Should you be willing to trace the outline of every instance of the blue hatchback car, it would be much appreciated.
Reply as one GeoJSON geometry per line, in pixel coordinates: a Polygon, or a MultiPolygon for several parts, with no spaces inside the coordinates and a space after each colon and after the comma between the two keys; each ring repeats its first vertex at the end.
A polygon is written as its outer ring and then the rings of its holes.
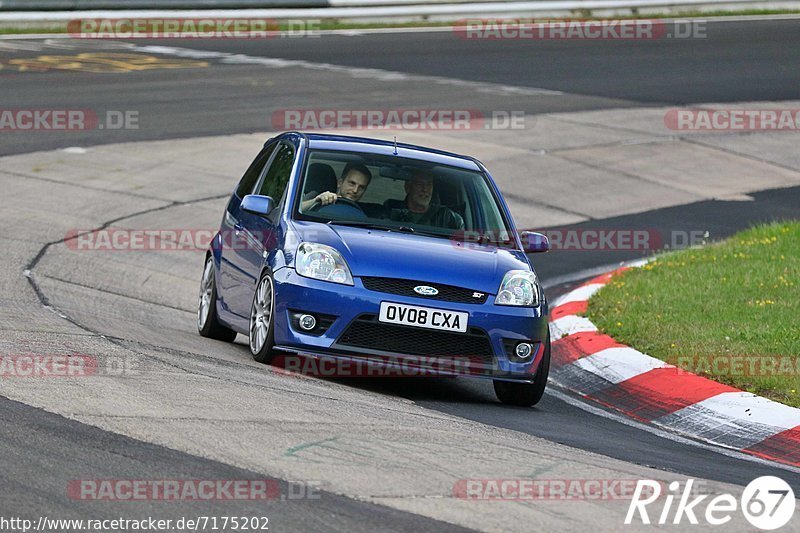
{"type": "Polygon", "coordinates": [[[287,132],[268,140],[233,192],[206,257],[199,297],[197,327],[202,336],[231,342],[239,332],[248,336],[252,356],[261,363],[275,362],[276,356],[387,366],[399,362],[440,375],[468,375],[492,379],[497,396],[504,403],[529,406],[539,402],[546,387],[550,357],[547,302],[527,254],[549,249],[546,237],[529,231],[518,234],[503,198],[486,168],[477,159],[422,147],[363,138],[287,132]]]}

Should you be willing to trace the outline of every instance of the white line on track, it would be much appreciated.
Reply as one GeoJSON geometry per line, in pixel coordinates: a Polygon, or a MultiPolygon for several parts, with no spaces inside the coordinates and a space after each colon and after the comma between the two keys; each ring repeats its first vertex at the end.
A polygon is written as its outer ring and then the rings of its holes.
{"type": "MultiPolygon", "coordinates": [[[[591,268],[560,276],[546,279],[542,285],[544,289],[550,289],[557,286],[595,277],[604,274],[608,273],[622,267],[629,267],[633,268],[641,266],[655,259],[655,254],[648,257],[619,262],[591,268]]],[[[564,303],[564,294],[548,304],[551,309],[564,303]]]]}
{"type": "MultiPolygon", "coordinates": [[[[557,286],[581,280],[595,277],[607,273],[616,269],[627,265],[632,262],[619,262],[608,264],[579,271],[561,276],[553,277],[545,279],[543,285],[544,289],[550,289],[557,286]]],[[[551,301],[550,306],[553,307],[557,304],[551,301]]]]}
{"type": "MultiPolygon", "coordinates": [[[[737,420],[743,423],[759,424],[783,429],[775,434],[798,426],[798,409],[745,391],[736,391],[734,392],[726,392],[713,396],[684,408],[684,410],[704,411],[708,413],[707,418],[718,422],[725,419],[737,420]]],[[[676,411],[673,415],[680,416],[682,411],[676,411]]],[[[708,426],[713,428],[713,423],[709,421],[708,426]]]]}
{"type": "Polygon", "coordinates": [[[17,51],[41,51],[45,45],[38,43],[18,42],[14,41],[8,42],[0,42],[0,50],[17,51]]]}
{"type": "Polygon", "coordinates": [[[186,58],[201,59],[216,59],[225,64],[242,65],[258,65],[270,68],[283,68],[294,67],[312,70],[342,73],[360,79],[371,79],[394,82],[399,81],[411,81],[469,88],[478,92],[506,96],[512,95],[535,96],[561,96],[563,92],[545,89],[515,86],[484,82],[479,82],[438,76],[420,75],[374,68],[360,68],[324,63],[240,54],[167,46],[141,46],[128,43],[127,48],[132,51],[186,58]]]}
{"type": "Polygon", "coordinates": [[[460,87],[471,89],[477,92],[502,96],[560,96],[564,94],[560,91],[540,88],[516,86],[486,82],[481,82],[438,76],[414,74],[375,68],[363,68],[317,62],[223,52],[170,46],[140,45],[128,42],[106,41],[99,45],[97,39],[84,41],[100,48],[124,49],[130,51],[184,58],[218,60],[221,64],[238,65],[253,65],[271,68],[301,68],[310,70],[342,73],[357,79],[371,79],[391,82],[406,81],[460,87]]]}
{"type": "Polygon", "coordinates": [[[593,332],[598,331],[596,326],[587,318],[574,315],[568,315],[549,322],[549,328],[552,342],[564,337],[578,333],[587,332],[593,332]]]}
{"type": "Polygon", "coordinates": [[[657,368],[667,368],[672,366],[658,359],[649,356],[629,347],[611,347],[578,359],[572,363],[576,367],[600,377],[612,384],[617,384],[650,371],[657,368]]]}
{"type": "Polygon", "coordinates": [[[552,387],[554,383],[551,379],[550,385],[545,393],[557,399],[593,415],[603,417],[611,420],[680,444],[697,447],[726,456],[788,471],[794,473],[800,473],[800,468],[795,467],[771,461],[715,445],[709,444],[686,438],[673,433],[650,426],[599,408],[586,403],[552,387]]]}
{"type": "Polygon", "coordinates": [[[581,286],[575,289],[566,295],[560,300],[560,304],[564,304],[574,302],[580,302],[588,300],[598,291],[605,286],[605,283],[593,283],[581,286]]]}

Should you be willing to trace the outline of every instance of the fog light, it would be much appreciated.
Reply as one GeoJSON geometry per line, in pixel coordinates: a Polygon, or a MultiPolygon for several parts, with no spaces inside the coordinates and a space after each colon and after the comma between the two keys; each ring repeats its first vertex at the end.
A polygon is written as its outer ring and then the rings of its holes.
{"type": "Polygon", "coordinates": [[[531,356],[532,350],[532,344],[525,342],[517,344],[515,351],[516,356],[522,359],[525,359],[531,356]]]}
{"type": "Polygon", "coordinates": [[[312,315],[304,314],[299,316],[299,324],[300,328],[306,331],[310,331],[314,329],[317,323],[316,318],[312,315]]]}

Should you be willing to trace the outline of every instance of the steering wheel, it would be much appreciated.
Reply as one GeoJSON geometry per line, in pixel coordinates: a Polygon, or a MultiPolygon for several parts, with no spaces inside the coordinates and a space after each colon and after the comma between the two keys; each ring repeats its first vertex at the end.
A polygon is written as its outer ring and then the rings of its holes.
{"type": "Polygon", "coordinates": [[[320,202],[315,203],[310,210],[326,216],[330,216],[335,218],[364,219],[368,217],[356,201],[345,198],[339,197],[334,203],[323,206],[320,202]]]}

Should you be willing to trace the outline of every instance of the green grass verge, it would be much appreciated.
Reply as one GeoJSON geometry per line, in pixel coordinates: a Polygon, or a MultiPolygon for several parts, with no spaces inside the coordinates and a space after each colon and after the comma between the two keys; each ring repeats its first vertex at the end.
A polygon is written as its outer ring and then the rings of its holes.
{"type": "Polygon", "coordinates": [[[614,279],[591,298],[587,314],[599,329],[619,341],[647,354],[701,375],[800,408],[800,221],[757,226],[722,242],[704,247],[665,254],[642,268],[633,269],[614,279]]]}
{"type": "MultiPolygon", "coordinates": [[[[509,20],[516,19],[521,20],[534,19],[559,20],[557,19],[616,20],[639,19],[658,19],[667,18],[671,19],[700,18],[731,16],[766,15],[800,14],[800,10],[774,9],[744,9],[737,11],[724,10],[705,12],[693,11],[653,14],[642,14],[634,13],[609,17],[601,17],[593,16],[590,10],[582,10],[571,17],[544,17],[534,14],[528,17],[508,17],[509,20]]],[[[450,27],[465,19],[479,19],[484,17],[476,16],[450,21],[434,21],[426,20],[395,22],[390,20],[385,22],[359,22],[355,20],[320,19],[319,30],[403,28],[434,27],[450,27]]],[[[54,34],[67,32],[67,23],[51,23],[38,25],[32,25],[17,26],[0,24],[0,35],[19,34],[54,34]]],[[[80,12],[76,12],[76,19],[80,18],[80,12]]]]}

